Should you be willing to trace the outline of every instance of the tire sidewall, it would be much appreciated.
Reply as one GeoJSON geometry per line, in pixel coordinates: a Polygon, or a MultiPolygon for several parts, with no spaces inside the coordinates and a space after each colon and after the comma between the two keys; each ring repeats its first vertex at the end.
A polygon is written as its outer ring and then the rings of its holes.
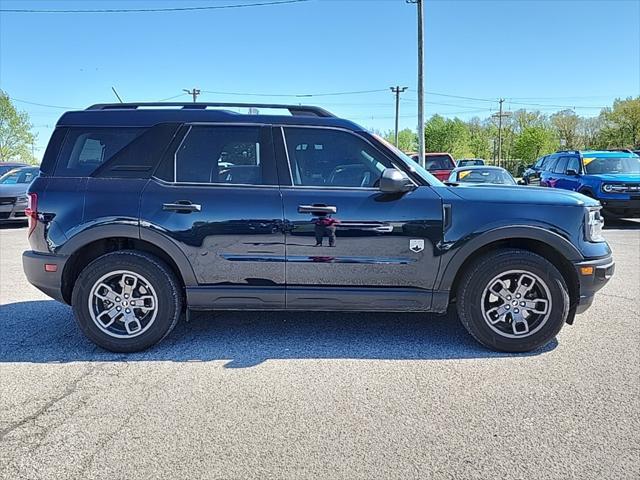
{"type": "Polygon", "coordinates": [[[173,329],[179,317],[182,307],[181,296],[175,276],[163,262],[155,257],[146,253],[131,251],[120,251],[106,254],[96,259],[84,268],[76,281],[72,296],[72,304],[76,323],[88,338],[101,347],[114,352],[132,352],[145,349],[159,342],[173,329]],[[157,295],[157,313],[154,322],[148,330],[137,336],[130,338],[116,338],[108,335],[95,324],[89,312],[89,296],[96,281],[105,275],[116,270],[129,270],[142,276],[150,282],[157,295]]]}
{"type": "Polygon", "coordinates": [[[527,352],[541,347],[549,343],[558,334],[565,322],[569,311],[569,298],[566,284],[561,274],[549,261],[535,254],[525,251],[512,250],[486,256],[483,260],[475,264],[469,271],[469,275],[463,284],[458,304],[458,310],[461,321],[470,333],[483,345],[502,351],[513,352],[527,352]],[[488,325],[482,313],[482,297],[484,290],[491,279],[509,270],[523,270],[534,274],[547,284],[551,297],[552,307],[550,316],[540,330],[529,336],[521,338],[510,338],[501,336],[488,325]]]}

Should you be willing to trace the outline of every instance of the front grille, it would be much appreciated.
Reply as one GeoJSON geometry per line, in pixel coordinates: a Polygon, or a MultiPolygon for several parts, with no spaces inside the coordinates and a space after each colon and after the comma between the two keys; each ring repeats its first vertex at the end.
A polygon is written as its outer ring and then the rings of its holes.
{"type": "Polygon", "coordinates": [[[8,219],[10,215],[10,212],[0,212],[0,220],[4,219],[8,219]]]}
{"type": "Polygon", "coordinates": [[[11,205],[15,204],[16,201],[16,197],[0,197],[0,205],[11,205]]]}

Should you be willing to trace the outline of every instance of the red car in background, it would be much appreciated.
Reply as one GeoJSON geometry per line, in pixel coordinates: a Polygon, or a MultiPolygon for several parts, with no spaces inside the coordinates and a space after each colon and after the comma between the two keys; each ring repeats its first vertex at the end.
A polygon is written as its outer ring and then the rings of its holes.
{"type": "MultiPolygon", "coordinates": [[[[447,181],[451,172],[456,166],[452,155],[448,153],[425,153],[425,167],[429,172],[442,181],[447,181]]],[[[411,156],[414,161],[418,162],[419,157],[418,153],[411,156]]]]}

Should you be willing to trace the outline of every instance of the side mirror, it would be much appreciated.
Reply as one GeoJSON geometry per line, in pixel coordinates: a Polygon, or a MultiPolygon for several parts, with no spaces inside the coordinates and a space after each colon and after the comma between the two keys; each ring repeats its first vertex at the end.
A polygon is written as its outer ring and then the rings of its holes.
{"type": "Polygon", "coordinates": [[[526,185],[526,182],[523,180],[521,179],[517,181],[517,184],[520,185],[526,185]]]}
{"type": "Polygon", "coordinates": [[[380,191],[387,193],[397,193],[406,192],[414,189],[414,185],[408,176],[404,173],[394,168],[388,168],[384,170],[380,179],[379,186],[380,191]]]}
{"type": "Polygon", "coordinates": [[[577,176],[578,174],[579,173],[575,170],[573,169],[567,169],[566,171],[566,175],[573,176],[577,176]]]}

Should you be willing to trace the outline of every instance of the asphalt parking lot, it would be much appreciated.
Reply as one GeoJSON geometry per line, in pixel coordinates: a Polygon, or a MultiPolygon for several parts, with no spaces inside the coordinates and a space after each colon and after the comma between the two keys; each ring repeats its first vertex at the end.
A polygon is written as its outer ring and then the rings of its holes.
{"type": "Polygon", "coordinates": [[[640,222],[620,222],[605,232],[614,252],[618,270],[612,281],[600,292],[593,307],[544,350],[524,355],[502,355],[478,347],[454,318],[412,314],[379,315],[242,313],[196,316],[191,323],[182,322],[167,340],[148,352],[126,356],[101,351],[83,337],[74,324],[70,308],[50,300],[28,284],[22,272],[20,254],[27,247],[26,228],[0,228],[0,479],[304,478],[541,479],[640,479],[640,222]]]}

